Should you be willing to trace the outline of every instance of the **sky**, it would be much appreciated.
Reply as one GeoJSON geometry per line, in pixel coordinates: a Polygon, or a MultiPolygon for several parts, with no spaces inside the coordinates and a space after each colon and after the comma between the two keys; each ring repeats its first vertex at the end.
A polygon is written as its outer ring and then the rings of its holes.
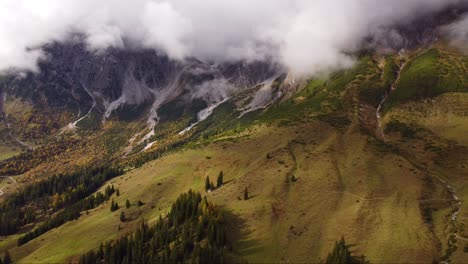
{"type": "MultiPolygon", "coordinates": [[[[129,47],[157,49],[168,54],[171,58],[181,60],[190,57],[217,62],[244,60],[248,61],[268,58],[277,61],[296,74],[310,74],[350,66],[354,62],[352,52],[358,50],[364,38],[372,35],[398,38],[393,31],[388,33],[384,30],[394,23],[408,21],[417,16],[440,10],[450,4],[463,2],[467,0],[248,0],[86,0],[0,0],[0,71],[11,70],[37,70],[37,59],[47,59],[40,47],[52,41],[66,41],[73,33],[81,33],[85,37],[88,49],[99,53],[110,47],[125,48],[129,47]]],[[[454,44],[466,48],[468,37],[468,16],[444,28],[454,44]]]]}

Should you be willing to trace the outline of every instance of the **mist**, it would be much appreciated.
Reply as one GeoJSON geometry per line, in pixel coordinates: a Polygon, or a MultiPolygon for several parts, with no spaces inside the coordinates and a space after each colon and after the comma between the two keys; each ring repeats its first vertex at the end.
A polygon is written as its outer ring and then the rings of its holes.
{"type": "Polygon", "coordinates": [[[450,41],[450,44],[463,52],[468,55],[468,15],[465,15],[464,17],[448,26],[443,27],[442,31],[450,41]]]}
{"type": "MultiPolygon", "coordinates": [[[[44,44],[56,41],[66,41],[77,32],[84,36],[88,49],[93,52],[104,52],[108,48],[146,48],[159,50],[174,59],[181,60],[191,57],[217,63],[241,60],[250,61],[268,59],[280,63],[296,74],[311,74],[351,66],[354,61],[352,53],[362,47],[363,39],[369,37],[399,39],[398,33],[389,29],[392,24],[408,21],[417,16],[443,9],[452,4],[464,3],[468,0],[290,0],[176,0],[168,1],[134,0],[130,1],[114,0],[1,0],[0,5],[0,71],[19,70],[37,71],[37,60],[48,60],[41,48],[44,44]]],[[[449,26],[449,34],[456,45],[466,47],[466,19],[449,26]]]]}

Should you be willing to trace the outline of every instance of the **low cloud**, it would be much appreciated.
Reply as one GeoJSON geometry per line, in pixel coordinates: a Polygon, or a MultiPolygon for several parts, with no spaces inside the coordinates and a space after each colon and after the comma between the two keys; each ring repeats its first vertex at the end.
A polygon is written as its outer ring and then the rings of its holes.
{"type": "MultiPolygon", "coordinates": [[[[120,0],[1,0],[0,5],[0,71],[12,69],[37,70],[37,62],[43,55],[41,46],[52,41],[64,41],[75,33],[84,34],[89,50],[102,51],[109,47],[125,48],[128,44],[133,47],[159,49],[175,59],[191,57],[218,62],[234,60],[254,60],[268,58],[279,62],[297,74],[309,74],[349,66],[353,63],[353,57],[348,54],[360,48],[364,38],[371,36],[377,37],[390,36],[393,41],[401,41],[397,32],[384,30],[390,25],[410,20],[416,16],[440,10],[454,4],[464,3],[468,0],[312,0],[173,0],[169,1],[147,0],[124,1],[120,0]]],[[[466,47],[467,18],[449,27],[448,31],[455,44],[466,47]]]]}
{"type": "Polygon", "coordinates": [[[468,54],[468,15],[465,15],[464,17],[452,24],[447,26],[443,27],[442,31],[444,32],[449,40],[451,45],[459,49],[466,54],[468,54]]]}

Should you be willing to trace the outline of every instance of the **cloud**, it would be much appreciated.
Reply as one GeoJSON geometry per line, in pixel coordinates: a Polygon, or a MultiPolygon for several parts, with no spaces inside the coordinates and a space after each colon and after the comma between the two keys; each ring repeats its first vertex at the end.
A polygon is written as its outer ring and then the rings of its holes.
{"type": "Polygon", "coordinates": [[[464,17],[450,25],[443,27],[442,31],[446,34],[447,38],[450,39],[450,44],[459,49],[466,54],[468,54],[468,15],[465,15],[464,17]]]}
{"type": "MultiPolygon", "coordinates": [[[[387,29],[390,25],[411,20],[415,16],[440,10],[451,4],[467,3],[468,0],[289,0],[135,0],[130,1],[114,0],[0,0],[0,71],[13,68],[35,70],[38,59],[44,56],[40,48],[44,44],[53,41],[64,41],[73,33],[83,33],[90,50],[103,50],[109,47],[125,48],[128,43],[136,47],[157,49],[166,52],[171,58],[180,59],[191,57],[218,62],[233,60],[253,60],[267,58],[276,60],[297,74],[308,74],[352,65],[353,59],[350,53],[360,48],[364,38],[370,36],[391,38],[393,42],[402,42],[398,33],[387,29]]],[[[466,33],[466,21],[463,20],[450,29],[456,41],[466,44],[466,37],[457,33],[461,31],[466,33]]]]}

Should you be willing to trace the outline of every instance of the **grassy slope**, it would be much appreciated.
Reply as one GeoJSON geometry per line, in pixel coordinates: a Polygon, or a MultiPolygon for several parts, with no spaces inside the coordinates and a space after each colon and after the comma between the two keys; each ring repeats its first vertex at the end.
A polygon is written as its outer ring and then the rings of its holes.
{"type": "MultiPolygon", "coordinates": [[[[234,249],[252,263],[279,261],[301,262],[323,260],[335,241],[343,235],[354,245],[353,250],[358,254],[364,253],[371,262],[430,262],[444,254],[450,227],[448,218],[451,210],[448,194],[441,184],[431,183],[426,170],[447,180],[454,185],[461,199],[468,200],[467,175],[468,161],[464,160],[467,121],[465,95],[448,94],[437,97],[433,104],[412,102],[392,107],[384,120],[396,119],[422,129],[415,139],[403,139],[396,133],[389,134],[389,146],[384,145],[359,127],[355,110],[360,98],[371,105],[377,103],[368,95],[382,90],[383,84],[370,85],[381,72],[370,58],[364,58],[356,69],[332,76],[330,82],[314,81],[295,97],[262,113],[259,119],[261,124],[241,130],[229,130],[191,147],[149,163],[112,181],[120,189],[121,195],[116,200],[123,206],[127,197],[134,203],[139,199],[145,202],[145,206],[122,209],[111,214],[108,203],[84,215],[78,220],[51,231],[19,248],[11,249],[14,258],[25,262],[63,262],[72,256],[98,246],[100,242],[131,232],[142,218],[151,220],[166,212],[171,202],[181,193],[191,188],[202,191],[207,174],[214,182],[220,170],[224,171],[226,185],[207,196],[228,211],[236,224],[231,235],[239,238],[234,249]],[[433,216],[433,227],[425,222],[421,209],[426,201],[436,210],[433,216]],[[136,220],[121,224],[118,216],[122,210],[136,220]],[[253,197],[249,201],[238,200],[246,186],[253,197]],[[296,183],[285,184],[285,177],[289,173],[299,178],[296,183]],[[340,119],[329,117],[337,111],[346,115],[340,119]],[[449,113],[446,109],[454,105],[458,107],[449,113]],[[272,155],[273,159],[266,159],[267,152],[272,155]],[[370,93],[359,93],[366,88],[370,93]],[[437,117],[437,109],[443,109],[437,117]]],[[[467,206],[464,202],[458,222],[462,235],[464,225],[468,224],[467,206]]],[[[453,256],[453,261],[466,259],[466,254],[460,248],[453,256]]],[[[12,237],[0,242],[0,248],[6,247],[17,238],[12,237]]],[[[412,95],[400,101],[417,98],[412,95]]],[[[224,129],[221,123],[216,129],[224,129]]]]}
{"type": "Polygon", "coordinates": [[[20,147],[15,146],[11,143],[3,142],[0,141],[0,161],[3,160],[7,159],[19,154],[21,151],[20,152],[20,147]]]}
{"type": "MultiPolygon", "coordinates": [[[[356,252],[365,253],[372,262],[393,262],[397,261],[428,262],[437,256],[436,244],[428,227],[424,223],[419,212],[419,201],[424,181],[423,176],[411,164],[394,154],[382,151],[359,132],[350,130],[346,135],[321,122],[313,122],[294,127],[259,127],[249,132],[250,136],[241,139],[221,141],[202,148],[185,150],[150,163],[113,181],[123,194],[116,200],[122,205],[127,197],[134,202],[139,198],[147,204],[141,208],[141,216],[151,220],[166,211],[171,201],[181,192],[192,188],[202,191],[204,178],[208,175],[214,180],[220,169],[225,172],[226,185],[207,196],[236,216],[241,232],[241,239],[235,246],[235,250],[252,262],[265,262],[287,260],[294,262],[323,259],[337,238],[344,234],[353,245],[356,252]],[[285,184],[285,174],[295,166],[292,153],[297,160],[296,183],[285,184]],[[237,200],[246,186],[253,197],[249,201],[237,200]],[[269,160],[265,158],[268,151],[274,157],[269,160]]],[[[14,256],[21,257],[24,262],[44,261],[49,262],[63,261],[69,256],[98,246],[99,242],[124,234],[136,225],[138,221],[123,224],[118,221],[119,211],[111,213],[107,204],[74,222],[69,223],[17,249],[11,250],[14,256]],[[123,226],[123,230],[117,231],[119,225],[123,226]]],[[[137,209],[133,208],[130,213],[128,209],[120,209],[135,216],[137,209]]]]}
{"type": "Polygon", "coordinates": [[[402,102],[406,102],[411,100],[427,98],[448,92],[468,92],[468,77],[466,73],[468,67],[466,57],[451,53],[435,48],[430,49],[414,56],[416,57],[408,62],[403,69],[399,83],[397,85],[396,90],[391,93],[387,101],[386,110],[402,102]]]}

